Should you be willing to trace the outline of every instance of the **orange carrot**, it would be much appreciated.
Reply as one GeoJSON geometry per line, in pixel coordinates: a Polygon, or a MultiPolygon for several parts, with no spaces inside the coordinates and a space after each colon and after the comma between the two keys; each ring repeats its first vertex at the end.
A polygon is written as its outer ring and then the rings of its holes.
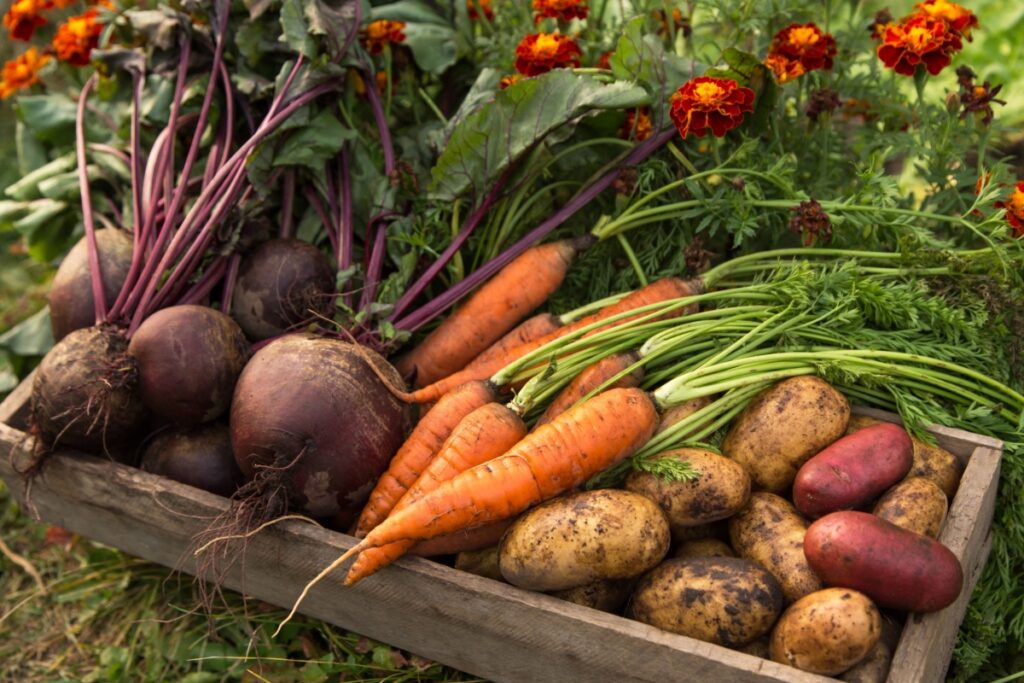
{"type": "Polygon", "coordinates": [[[532,341],[555,331],[563,324],[558,316],[548,313],[541,313],[527,319],[485,350],[468,364],[465,368],[471,368],[478,364],[489,363],[495,356],[504,356],[513,348],[532,341]]]}
{"type": "MultiPolygon", "coordinates": [[[[539,338],[509,350],[506,354],[494,357],[489,361],[478,364],[474,363],[472,368],[466,368],[432,384],[410,393],[402,394],[403,399],[418,403],[429,402],[444,394],[453,387],[473,379],[484,379],[490,377],[507,365],[553,340],[615,315],[658,302],[692,295],[700,292],[697,284],[676,278],[666,278],[654,282],[632,293],[615,303],[539,338]]],[[[636,314],[611,323],[619,325],[647,314],[636,314]]],[[[675,317],[696,308],[691,306],[667,314],[675,317]]],[[[589,336],[605,328],[601,326],[586,334],[589,336]]]]}
{"type": "MultiPolygon", "coordinates": [[[[442,536],[418,543],[407,554],[425,557],[430,557],[479,550],[496,545],[504,533],[515,520],[514,517],[504,520],[442,536]]],[[[371,551],[367,551],[359,556],[361,558],[371,551]]],[[[379,550],[382,548],[375,548],[370,550],[379,550]]],[[[383,548],[391,548],[390,545],[383,548]]]]}
{"type": "Polygon", "coordinates": [[[378,480],[356,523],[355,536],[362,537],[386,518],[394,506],[416,480],[462,419],[476,409],[493,401],[497,392],[494,385],[486,381],[470,381],[443,396],[431,410],[424,415],[392,459],[388,469],[378,480]]]}
{"type": "Polygon", "coordinates": [[[473,359],[497,341],[546,300],[561,284],[576,254],[592,244],[595,238],[587,236],[532,247],[502,269],[397,364],[398,370],[406,377],[415,369],[415,386],[423,387],[462,369],[473,359]]]}
{"type": "MultiPolygon", "coordinates": [[[[575,377],[555,398],[538,421],[537,426],[549,422],[587,396],[594,390],[635,363],[639,357],[637,353],[632,351],[610,355],[592,364],[575,377]]],[[[607,388],[626,387],[637,387],[645,376],[642,368],[637,368],[607,388]]]]}
{"type": "MultiPolygon", "coordinates": [[[[417,480],[394,506],[392,515],[428,494],[443,483],[472,467],[503,455],[526,435],[527,428],[520,416],[507,407],[498,403],[488,403],[476,409],[464,418],[452,432],[431,462],[425,468],[417,480]]],[[[412,541],[402,541],[366,551],[356,560],[345,579],[347,585],[373,573],[396,560],[416,544],[412,541]]]]}

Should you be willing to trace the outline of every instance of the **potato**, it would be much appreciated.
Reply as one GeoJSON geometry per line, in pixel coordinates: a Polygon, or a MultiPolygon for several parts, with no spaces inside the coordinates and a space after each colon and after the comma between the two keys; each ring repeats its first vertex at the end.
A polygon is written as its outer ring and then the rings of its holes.
{"type": "Polygon", "coordinates": [[[808,563],[827,585],[848,587],[862,592],[882,607],[909,612],[933,612],[952,604],[963,588],[963,570],[957,557],[947,548],[933,539],[904,529],[868,513],[853,511],[842,511],[827,515],[811,525],[806,534],[804,550],[808,563]]]}
{"type": "Polygon", "coordinates": [[[904,478],[912,466],[913,443],[904,428],[888,423],[869,426],[853,434],[842,437],[809,459],[798,471],[793,486],[793,503],[802,514],[815,519],[836,510],[859,508],[873,501],[882,493],[904,478]]]}
{"type": "Polygon", "coordinates": [[[549,593],[553,596],[576,604],[611,613],[620,613],[628,600],[636,583],[635,579],[621,579],[619,580],[601,580],[578,587],[549,593]]]}
{"type": "Polygon", "coordinates": [[[860,662],[840,676],[840,680],[850,683],[885,683],[889,673],[893,652],[889,645],[880,638],[860,662]]]}
{"type": "Polygon", "coordinates": [[[669,526],[662,510],[647,497],[628,491],[607,489],[577,493],[551,500],[523,514],[506,532],[499,546],[499,569],[505,580],[519,587],[540,591],[552,591],[578,587],[602,579],[620,579],[638,576],[658,564],[668,552],[670,540],[669,526]]]}
{"type": "Polygon", "coordinates": [[[759,564],[773,574],[781,584],[787,603],[795,601],[808,594],[820,590],[823,585],[808,563],[804,555],[804,538],[807,528],[807,523],[789,502],[777,495],[764,492],[757,492],[752,494],[746,507],[729,520],[729,529],[732,547],[738,555],[759,564]]]}
{"type": "Polygon", "coordinates": [[[498,567],[498,546],[494,545],[484,549],[460,552],[456,557],[454,567],[459,570],[499,581],[503,580],[498,567]]]}
{"type": "Polygon", "coordinates": [[[878,609],[867,596],[854,590],[842,588],[830,588],[807,595],[789,607],[776,624],[771,637],[770,651],[772,660],[813,673],[835,675],[845,671],[864,659],[882,635],[882,620],[878,609]]]}
{"type": "Polygon", "coordinates": [[[627,476],[624,488],[654,500],[664,510],[674,536],[680,535],[684,528],[703,524],[728,518],[741,509],[749,497],[751,484],[750,476],[741,465],[720,455],[700,449],[683,448],[664,452],[657,457],[673,458],[681,462],[686,462],[700,472],[700,476],[690,481],[669,481],[651,473],[636,471],[627,476]]]}
{"type": "Polygon", "coordinates": [[[770,659],[770,635],[765,635],[747,644],[733,649],[737,651],[764,659],[770,659]]]}
{"type": "Polygon", "coordinates": [[[782,609],[783,599],[781,587],[771,574],[753,563],[739,558],[702,557],[685,559],[672,559],[663,563],[642,578],[632,597],[629,617],[671,632],[726,646],[739,647],[768,633],[782,609]]]}
{"type": "MultiPolygon", "coordinates": [[[[928,444],[916,438],[912,438],[914,450],[912,466],[906,477],[923,477],[931,480],[939,486],[950,501],[954,497],[965,466],[956,456],[936,445],[928,444]]],[[[856,415],[851,417],[848,427],[848,434],[873,424],[879,424],[881,420],[861,415],[856,415]]]]}
{"type": "MultiPolygon", "coordinates": [[[[710,404],[714,398],[710,396],[705,396],[687,400],[680,404],[674,406],[668,409],[663,413],[657,429],[656,434],[666,431],[670,427],[710,404]]],[[[688,430],[691,434],[706,425],[699,425],[692,430],[688,430]]],[[[684,433],[676,436],[682,441],[688,434],[684,433]]]]}
{"type": "Polygon", "coordinates": [[[948,509],[948,502],[945,494],[932,480],[921,477],[912,477],[904,480],[886,492],[874,507],[873,514],[907,530],[937,539],[948,509]]]}
{"type": "Polygon", "coordinates": [[[703,557],[736,557],[736,554],[728,544],[718,539],[707,538],[705,539],[696,539],[682,542],[677,548],[673,555],[676,558],[703,557]]]}
{"type": "Polygon", "coordinates": [[[755,487],[776,493],[784,491],[792,484],[798,470],[808,459],[844,434],[850,414],[849,404],[845,397],[823,380],[815,376],[802,376],[784,380],[759,395],[747,406],[733,423],[722,444],[722,453],[744,466],[750,473],[755,487]]]}

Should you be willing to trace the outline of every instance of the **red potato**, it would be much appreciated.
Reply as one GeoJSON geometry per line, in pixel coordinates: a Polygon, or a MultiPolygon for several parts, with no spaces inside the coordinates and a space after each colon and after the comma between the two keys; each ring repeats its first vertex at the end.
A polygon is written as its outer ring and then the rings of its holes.
{"type": "Polygon", "coordinates": [[[905,477],[913,463],[913,443],[904,429],[894,424],[882,423],[866,428],[844,437],[833,443],[806,462],[797,473],[793,488],[793,501],[796,508],[804,515],[815,518],[840,510],[858,508],[868,504],[905,477]]]}
{"type": "Polygon", "coordinates": [[[804,539],[804,553],[810,566],[826,585],[850,588],[866,594],[881,607],[911,612],[935,612],[955,602],[963,587],[963,570],[957,557],[947,548],[933,539],[898,527],[869,513],[854,511],[842,511],[827,515],[810,526],[804,539]]]}

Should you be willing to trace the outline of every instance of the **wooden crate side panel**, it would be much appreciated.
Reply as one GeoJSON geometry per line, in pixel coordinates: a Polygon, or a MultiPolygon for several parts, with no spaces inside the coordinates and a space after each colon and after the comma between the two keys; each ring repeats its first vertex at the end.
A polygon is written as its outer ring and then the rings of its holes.
{"type": "MultiPolygon", "coordinates": [[[[304,614],[341,626],[495,681],[559,682],[570,680],[621,682],[684,680],[726,680],[741,683],[824,683],[831,679],[803,673],[786,666],[672,634],[645,625],[457,571],[421,558],[408,558],[352,588],[343,588],[336,574],[314,588],[301,609],[304,614]]],[[[194,573],[192,557],[181,557],[193,537],[227,506],[222,498],[131,468],[90,457],[61,454],[53,458],[33,487],[33,504],[43,518],[146,559],[194,573]]],[[[227,572],[223,585],[282,607],[290,607],[303,585],[356,540],[347,536],[291,520],[269,528],[249,540],[244,559],[227,572]]],[[[0,447],[6,451],[21,438],[21,433],[0,425],[0,447]]],[[[15,477],[5,458],[0,459],[0,476],[14,484],[15,477]]]]}
{"type": "Polygon", "coordinates": [[[36,370],[33,370],[0,404],[0,423],[7,424],[19,428],[24,427],[27,423],[29,408],[29,403],[36,370]]]}
{"type": "MultiPolygon", "coordinates": [[[[999,450],[1003,449],[1003,444],[1000,440],[955,428],[951,428],[939,425],[932,425],[927,429],[936,436],[936,440],[939,446],[949,451],[966,464],[970,458],[975,448],[979,446],[985,446],[992,449],[999,450]]],[[[903,421],[898,415],[882,410],[860,406],[853,406],[852,413],[875,418],[880,420],[902,425],[903,421]]]]}

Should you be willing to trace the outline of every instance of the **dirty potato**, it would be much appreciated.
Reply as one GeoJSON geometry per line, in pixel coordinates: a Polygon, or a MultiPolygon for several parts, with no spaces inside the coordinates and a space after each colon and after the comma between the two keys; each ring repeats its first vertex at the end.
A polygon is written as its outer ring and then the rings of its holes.
{"type": "Polygon", "coordinates": [[[810,672],[827,675],[837,675],[853,667],[866,657],[882,634],[882,620],[878,609],[868,597],[854,590],[842,588],[829,588],[803,597],[788,608],[776,624],[771,637],[770,651],[772,660],[810,672]]]}
{"type": "Polygon", "coordinates": [[[745,645],[734,648],[737,651],[764,659],[770,659],[770,634],[761,637],[745,645]]]}
{"type": "Polygon", "coordinates": [[[768,633],[781,611],[783,602],[781,587],[771,574],[751,562],[738,558],[705,557],[667,560],[642,578],[634,593],[630,605],[630,617],[671,632],[726,646],[736,647],[744,645],[768,633]]]}
{"type": "Polygon", "coordinates": [[[898,526],[932,538],[937,538],[948,509],[948,502],[945,494],[932,480],[921,477],[913,477],[904,480],[887,491],[876,504],[873,510],[873,514],[898,526]]]}
{"type": "MultiPolygon", "coordinates": [[[[656,434],[660,434],[679,422],[712,403],[714,397],[708,396],[692,398],[665,411],[662,415],[656,434]]],[[[676,435],[681,442],[690,433],[694,433],[706,425],[699,425],[691,430],[687,430],[683,433],[676,435]]]]}
{"type": "Polygon", "coordinates": [[[713,538],[704,538],[685,541],[680,543],[673,554],[674,558],[705,557],[736,557],[736,554],[730,546],[725,542],[721,540],[713,538]]]}
{"type": "MultiPolygon", "coordinates": [[[[956,492],[965,466],[955,455],[936,445],[926,443],[916,438],[912,438],[913,446],[913,464],[905,478],[923,477],[936,483],[946,496],[948,500],[952,500],[956,492]]],[[[851,417],[847,432],[849,433],[882,422],[878,419],[862,415],[855,415],[851,417]]]]}
{"type": "Polygon", "coordinates": [[[459,552],[454,563],[456,569],[481,576],[501,581],[502,577],[498,568],[498,546],[494,545],[480,550],[459,552]]]}
{"type": "Polygon", "coordinates": [[[803,544],[808,524],[787,500],[774,494],[763,492],[756,492],[751,495],[747,505],[729,521],[731,545],[737,554],[764,567],[776,577],[782,586],[787,603],[795,601],[810,593],[820,590],[824,585],[808,564],[804,554],[803,544]]]}
{"type": "Polygon", "coordinates": [[[576,604],[611,613],[620,613],[629,598],[635,584],[636,579],[619,579],[617,580],[600,580],[586,585],[549,593],[553,596],[576,604]]]}
{"type": "Polygon", "coordinates": [[[846,398],[822,379],[815,376],[802,376],[784,380],[758,395],[743,411],[733,423],[722,445],[722,453],[743,465],[750,473],[755,487],[776,493],[784,491],[792,484],[798,470],[807,460],[844,434],[850,415],[850,407],[846,398]]]}
{"type": "Polygon", "coordinates": [[[746,502],[750,494],[751,483],[749,474],[739,463],[709,451],[691,448],[682,448],[664,452],[656,457],[670,458],[687,463],[701,474],[691,481],[670,481],[648,472],[635,471],[628,476],[624,487],[628,490],[641,494],[655,501],[664,510],[674,537],[684,533],[682,529],[728,518],[737,512],[746,502]]]}
{"type": "Polygon", "coordinates": [[[553,591],[577,587],[602,579],[620,579],[638,576],[658,564],[668,552],[670,540],[669,527],[662,510],[649,498],[627,491],[607,489],[578,493],[554,499],[523,514],[506,532],[499,546],[499,568],[504,580],[520,587],[540,591],[553,591]]]}

